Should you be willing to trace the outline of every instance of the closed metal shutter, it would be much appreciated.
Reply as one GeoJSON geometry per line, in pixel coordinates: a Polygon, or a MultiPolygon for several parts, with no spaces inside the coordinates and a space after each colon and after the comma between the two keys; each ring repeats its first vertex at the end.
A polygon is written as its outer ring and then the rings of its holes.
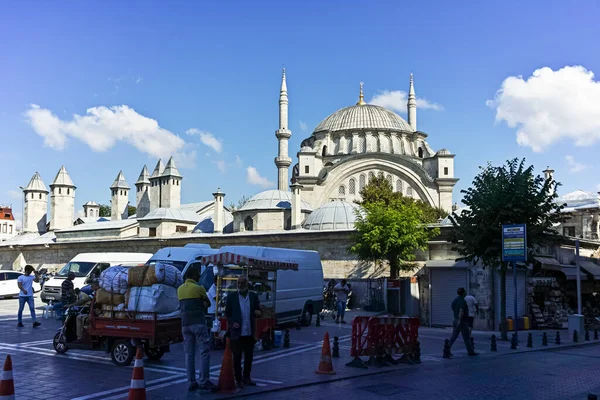
{"type": "Polygon", "coordinates": [[[468,289],[468,270],[465,268],[441,268],[439,269],[431,269],[431,324],[441,326],[451,326],[453,323],[453,313],[451,309],[451,303],[457,296],[457,289],[461,287],[468,289]]]}
{"type": "MultiPolygon", "coordinates": [[[[526,315],[527,310],[526,271],[521,271],[517,270],[517,302],[518,316],[521,317],[526,315]]],[[[514,303],[515,291],[512,271],[506,271],[506,317],[513,316],[514,312],[514,303]]],[[[501,289],[501,279],[500,274],[497,270],[495,278],[495,326],[498,327],[500,323],[501,301],[501,289]]]]}

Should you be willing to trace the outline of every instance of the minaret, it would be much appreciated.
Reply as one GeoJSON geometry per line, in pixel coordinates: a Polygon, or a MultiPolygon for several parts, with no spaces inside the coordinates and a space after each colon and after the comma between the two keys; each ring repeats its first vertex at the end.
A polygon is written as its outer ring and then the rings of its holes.
{"type": "Polygon", "coordinates": [[[291,158],[288,157],[288,141],[292,134],[288,127],[288,101],[286,79],[285,69],[283,69],[281,86],[280,90],[279,107],[279,128],[276,132],[276,136],[278,140],[278,157],[275,158],[275,164],[278,170],[278,189],[286,191],[288,190],[288,169],[291,164],[291,158]]]}
{"type": "Polygon", "coordinates": [[[179,208],[181,204],[181,184],[182,178],[175,164],[173,157],[171,157],[167,163],[161,177],[163,184],[161,188],[160,208],[179,208]]]}
{"type": "Polygon", "coordinates": [[[150,202],[149,193],[150,183],[148,170],[145,164],[135,185],[136,187],[136,217],[141,218],[148,214],[150,210],[150,202]]]}
{"type": "Polygon", "coordinates": [[[149,179],[150,183],[149,193],[150,205],[150,211],[161,207],[162,178],[161,177],[164,169],[164,165],[161,158],[159,159],[155,168],[152,174],[149,179]]]}
{"type": "Polygon", "coordinates": [[[290,186],[292,193],[291,218],[291,229],[302,229],[302,212],[301,193],[303,186],[299,184],[295,183],[290,186]]]}
{"type": "MultiPolygon", "coordinates": [[[[545,180],[550,180],[551,182],[554,181],[554,173],[555,171],[548,166],[543,172],[544,174],[545,180]]],[[[550,196],[554,195],[554,190],[552,184],[549,188],[547,195],[550,196]]]]}
{"type": "Polygon", "coordinates": [[[121,170],[110,187],[111,191],[111,220],[118,220],[127,219],[128,215],[129,193],[130,187],[127,183],[123,174],[121,170]]]}
{"type": "Polygon", "coordinates": [[[24,221],[23,232],[25,233],[30,232],[41,233],[45,232],[47,219],[48,196],[48,192],[38,172],[36,172],[27,186],[23,188],[24,202],[24,221]]]}
{"type": "Polygon", "coordinates": [[[224,223],[224,199],[225,193],[221,192],[219,187],[217,191],[213,194],[215,201],[214,205],[213,224],[213,233],[223,233],[224,223]]]}
{"type": "Polygon", "coordinates": [[[416,102],[416,98],[414,88],[413,78],[413,74],[411,72],[410,79],[410,85],[408,99],[407,107],[408,115],[408,122],[415,132],[417,129],[416,102]]]}
{"type": "Polygon", "coordinates": [[[50,230],[63,229],[73,226],[74,216],[75,188],[76,188],[71,179],[64,166],[62,166],[50,187],[51,194],[50,215],[50,230]]]}

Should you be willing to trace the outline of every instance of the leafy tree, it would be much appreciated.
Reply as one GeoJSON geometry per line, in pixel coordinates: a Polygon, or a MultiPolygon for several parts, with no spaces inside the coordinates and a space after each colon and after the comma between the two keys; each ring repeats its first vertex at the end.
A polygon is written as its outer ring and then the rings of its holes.
{"type": "MultiPolygon", "coordinates": [[[[485,167],[480,167],[481,171],[475,178],[471,187],[460,192],[464,194],[462,202],[468,207],[462,210],[460,214],[453,213],[451,219],[455,229],[453,241],[456,245],[453,249],[461,255],[461,259],[474,263],[481,262],[484,267],[500,268],[501,286],[501,321],[506,320],[506,270],[509,264],[502,261],[502,224],[527,224],[527,235],[528,257],[531,262],[533,247],[548,239],[548,234],[557,234],[554,225],[564,220],[564,216],[561,212],[565,205],[558,205],[555,201],[557,197],[556,189],[560,184],[552,180],[535,175],[533,166],[525,167],[525,159],[515,159],[507,161],[505,165],[496,167],[489,164],[485,167]]],[[[502,339],[507,340],[506,326],[502,324],[502,339]]]]}
{"type": "Polygon", "coordinates": [[[111,206],[109,205],[100,205],[100,209],[99,214],[100,217],[111,217],[111,206]]]}
{"type": "Polygon", "coordinates": [[[233,203],[231,203],[229,207],[230,211],[233,211],[241,208],[250,198],[250,197],[244,195],[238,200],[237,204],[233,203]]]}
{"type": "Polygon", "coordinates": [[[417,202],[398,193],[393,192],[393,188],[387,180],[379,178],[372,178],[368,185],[363,188],[360,193],[363,199],[360,203],[361,207],[357,212],[357,218],[355,224],[354,244],[350,247],[350,251],[358,256],[360,260],[379,262],[386,260],[390,266],[390,278],[397,278],[399,270],[413,268],[408,262],[415,260],[415,251],[426,249],[430,238],[439,234],[439,229],[428,229],[424,224],[424,215],[422,209],[417,202]]]}
{"type": "Polygon", "coordinates": [[[128,216],[131,216],[136,214],[137,212],[137,208],[135,206],[129,205],[128,206],[128,216]]]}

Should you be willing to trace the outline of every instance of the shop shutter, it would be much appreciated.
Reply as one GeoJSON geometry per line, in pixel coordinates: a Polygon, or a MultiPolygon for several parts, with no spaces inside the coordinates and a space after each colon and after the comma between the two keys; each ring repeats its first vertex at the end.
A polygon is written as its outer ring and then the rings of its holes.
{"type": "Polygon", "coordinates": [[[441,326],[451,326],[453,323],[453,314],[451,308],[451,304],[457,295],[457,289],[461,287],[468,289],[468,270],[465,268],[431,268],[431,324],[441,326]]]}
{"type": "MultiPolygon", "coordinates": [[[[518,316],[521,317],[526,315],[527,311],[526,271],[521,271],[517,270],[517,288],[518,316]]],[[[506,317],[513,316],[514,312],[514,298],[515,292],[512,271],[507,271],[506,276],[506,317]]],[[[500,314],[501,308],[500,297],[501,293],[500,288],[500,273],[496,271],[495,282],[495,327],[499,327],[500,321],[500,314]]]]}

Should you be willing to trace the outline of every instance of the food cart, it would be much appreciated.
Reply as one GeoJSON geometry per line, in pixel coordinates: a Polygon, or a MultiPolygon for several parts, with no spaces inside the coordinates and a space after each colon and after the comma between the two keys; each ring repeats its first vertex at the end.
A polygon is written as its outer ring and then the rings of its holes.
{"type": "Polygon", "coordinates": [[[203,257],[202,265],[216,265],[218,269],[216,287],[216,311],[215,320],[219,324],[212,330],[215,344],[220,345],[224,344],[227,331],[227,319],[225,315],[225,310],[228,293],[237,292],[237,280],[242,276],[247,277],[250,285],[250,290],[258,294],[261,306],[261,316],[256,318],[254,337],[256,341],[261,341],[263,349],[268,350],[273,348],[275,343],[274,334],[276,323],[277,270],[298,270],[298,264],[246,256],[229,252],[223,252],[203,257]]]}

